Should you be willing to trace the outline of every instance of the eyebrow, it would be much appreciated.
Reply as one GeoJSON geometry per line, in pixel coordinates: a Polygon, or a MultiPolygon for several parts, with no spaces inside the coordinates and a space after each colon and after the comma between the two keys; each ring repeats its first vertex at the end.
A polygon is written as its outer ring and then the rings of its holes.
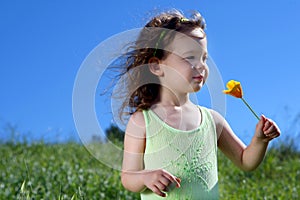
{"type": "MultiPolygon", "coordinates": [[[[196,50],[189,50],[187,51],[182,53],[182,56],[189,54],[197,54],[200,52],[196,50]]],[[[206,56],[208,55],[208,52],[206,51],[205,50],[203,54],[206,56]]],[[[201,52],[202,52],[202,51],[201,50],[201,52]]]]}

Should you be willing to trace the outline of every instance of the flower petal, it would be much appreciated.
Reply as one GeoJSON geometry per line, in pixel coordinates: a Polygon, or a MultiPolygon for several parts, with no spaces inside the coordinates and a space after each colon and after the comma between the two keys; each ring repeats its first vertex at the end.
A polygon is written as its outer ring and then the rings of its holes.
{"type": "Polygon", "coordinates": [[[236,86],[234,85],[241,84],[239,82],[232,80],[230,80],[226,85],[226,86],[228,89],[232,89],[236,86]]]}
{"type": "Polygon", "coordinates": [[[226,85],[227,89],[228,88],[227,90],[223,90],[223,93],[231,95],[237,98],[242,98],[243,94],[242,89],[240,82],[234,80],[230,80],[226,85]]]}

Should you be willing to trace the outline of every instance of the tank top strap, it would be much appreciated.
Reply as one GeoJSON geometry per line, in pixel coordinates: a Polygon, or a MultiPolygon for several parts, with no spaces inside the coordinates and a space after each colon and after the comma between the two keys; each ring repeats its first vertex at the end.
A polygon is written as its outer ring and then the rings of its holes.
{"type": "Polygon", "coordinates": [[[149,109],[147,110],[143,110],[143,114],[145,122],[146,127],[148,127],[148,126],[150,123],[149,109]]]}

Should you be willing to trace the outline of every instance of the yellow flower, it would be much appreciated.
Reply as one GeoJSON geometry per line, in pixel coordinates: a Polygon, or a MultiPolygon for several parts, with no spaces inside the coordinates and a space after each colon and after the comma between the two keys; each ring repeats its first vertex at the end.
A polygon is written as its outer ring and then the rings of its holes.
{"type": "Polygon", "coordinates": [[[226,84],[227,90],[223,90],[223,93],[228,94],[237,98],[240,98],[255,116],[259,121],[259,117],[258,116],[251,107],[245,100],[243,97],[243,93],[242,88],[240,82],[233,80],[231,80],[226,84]]]}
{"type": "Polygon", "coordinates": [[[227,89],[228,88],[227,90],[223,90],[223,93],[231,95],[237,98],[241,98],[243,97],[243,93],[242,88],[240,82],[234,80],[230,80],[226,85],[227,89]]]}

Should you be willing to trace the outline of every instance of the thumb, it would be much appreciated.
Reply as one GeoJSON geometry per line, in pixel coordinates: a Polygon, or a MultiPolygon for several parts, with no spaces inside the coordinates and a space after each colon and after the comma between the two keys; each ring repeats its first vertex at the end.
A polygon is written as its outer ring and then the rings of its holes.
{"type": "Polygon", "coordinates": [[[263,115],[261,115],[260,119],[256,126],[256,129],[259,130],[263,130],[264,123],[266,119],[267,118],[263,115]]]}

